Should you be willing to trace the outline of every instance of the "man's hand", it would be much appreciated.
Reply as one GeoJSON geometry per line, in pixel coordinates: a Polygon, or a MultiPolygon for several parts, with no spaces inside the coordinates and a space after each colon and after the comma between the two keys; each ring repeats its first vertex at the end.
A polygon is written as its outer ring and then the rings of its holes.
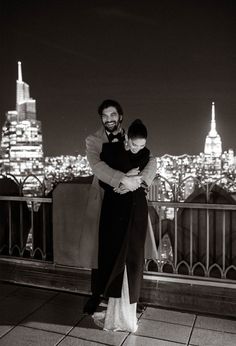
{"type": "Polygon", "coordinates": [[[114,188],[114,192],[121,194],[124,194],[130,191],[133,191],[140,187],[142,180],[142,176],[137,175],[141,172],[140,171],[139,168],[134,168],[132,169],[126,173],[125,177],[121,180],[119,187],[114,188]]]}
{"type": "Polygon", "coordinates": [[[130,176],[124,176],[121,181],[121,185],[122,183],[126,189],[130,191],[133,191],[139,188],[141,184],[142,180],[142,176],[137,175],[133,176],[134,175],[130,176]]]}
{"type": "Polygon", "coordinates": [[[123,184],[120,184],[120,186],[113,189],[114,191],[115,192],[120,194],[124,194],[128,192],[130,192],[130,190],[129,190],[126,188],[125,188],[123,184]]]}

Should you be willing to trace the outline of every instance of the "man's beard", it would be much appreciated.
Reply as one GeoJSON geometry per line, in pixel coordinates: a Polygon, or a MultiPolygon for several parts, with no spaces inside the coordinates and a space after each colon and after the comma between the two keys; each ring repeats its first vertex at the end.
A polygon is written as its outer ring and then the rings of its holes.
{"type": "Polygon", "coordinates": [[[110,133],[112,133],[118,130],[119,130],[121,122],[119,121],[117,122],[107,122],[103,124],[106,131],[110,133]]]}

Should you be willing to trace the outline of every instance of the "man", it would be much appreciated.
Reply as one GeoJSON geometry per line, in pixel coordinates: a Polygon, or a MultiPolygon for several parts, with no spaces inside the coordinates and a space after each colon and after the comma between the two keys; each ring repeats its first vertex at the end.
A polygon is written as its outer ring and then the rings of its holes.
{"type": "MultiPolygon", "coordinates": [[[[86,154],[94,175],[93,182],[91,186],[86,214],[87,216],[83,233],[86,240],[86,245],[82,246],[83,241],[80,242],[81,253],[80,257],[84,267],[97,268],[98,231],[100,212],[103,195],[103,192],[99,185],[98,179],[113,187],[117,193],[125,193],[129,191],[133,191],[139,188],[141,184],[148,187],[152,182],[156,173],[156,160],[151,156],[147,165],[142,172],[133,170],[129,176],[124,173],[113,169],[100,159],[100,155],[103,143],[117,141],[123,141],[125,133],[121,126],[123,118],[123,111],[119,103],[114,100],[105,100],[98,108],[98,113],[101,117],[102,127],[93,135],[86,137],[86,154]],[[93,253],[93,257],[91,261],[87,261],[89,253],[93,253]]],[[[91,284],[92,296],[84,307],[84,311],[91,314],[95,311],[101,300],[100,295],[102,292],[97,292],[96,277],[97,272],[94,268],[92,271],[91,284]]]]}

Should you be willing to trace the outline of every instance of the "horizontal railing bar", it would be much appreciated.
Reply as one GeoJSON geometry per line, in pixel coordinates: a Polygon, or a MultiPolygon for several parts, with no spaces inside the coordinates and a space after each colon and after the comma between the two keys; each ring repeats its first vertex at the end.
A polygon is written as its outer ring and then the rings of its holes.
{"type": "Polygon", "coordinates": [[[199,203],[195,203],[175,202],[170,202],[158,201],[148,200],[148,203],[153,205],[153,203],[157,206],[161,207],[164,206],[171,208],[181,208],[200,209],[205,209],[224,210],[236,210],[236,203],[235,205],[225,204],[215,204],[199,203]]]}
{"type": "Polygon", "coordinates": [[[143,279],[148,280],[171,282],[189,284],[193,284],[201,286],[210,286],[226,288],[231,288],[236,289],[236,282],[235,282],[231,280],[227,280],[211,278],[206,278],[202,279],[190,276],[182,276],[178,274],[175,274],[169,275],[165,273],[152,274],[151,272],[144,272],[143,279]]]}
{"type": "Polygon", "coordinates": [[[0,196],[0,201],[27,201],[35,202],[48,203],[52,203],[52,198],[42,197],[33,197],[9,196],[0,196]]]}
{"type": "MultiPolygon", "coordinates": [[[[165,202],[153,201],[149,200],[148,202],[151,203],[155,203],[155,205],[160,206],[158,207],[164,206],[172,208],[181,208],[200,209],[205,209],[226,210],[236,210],[236,205],[222,204],[191,203],[177,202],[165,202]]],[[[37,197],[5,196],[0,196],[0,200],[4,201],[28,201],[37,202],[50,203],[52,202],[52,198],[44,197],[37,197]]]]}

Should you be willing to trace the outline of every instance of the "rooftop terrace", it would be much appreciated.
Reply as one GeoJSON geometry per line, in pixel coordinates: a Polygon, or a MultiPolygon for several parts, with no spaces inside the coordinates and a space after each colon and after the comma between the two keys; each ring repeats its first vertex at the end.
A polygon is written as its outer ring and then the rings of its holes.
{"type": "MultiPolygon", "coordinates": [[[[236,346],[236,319],[223,318],[199,314],[147,306],[142,314],[139,314],[139,327],[136,333],[114,332],[107,332],[100,329],[94,324],[91,317],[83,314],[82,309],[88,296],[53,290],[42,289],[0,282],[0,346],[93,346],[97,345],[136,346],[179,346],[183,345],[200,346],[236,346]]],[[[106,309],[106,304],[102,303],[99,309],[106,309]]]]}

